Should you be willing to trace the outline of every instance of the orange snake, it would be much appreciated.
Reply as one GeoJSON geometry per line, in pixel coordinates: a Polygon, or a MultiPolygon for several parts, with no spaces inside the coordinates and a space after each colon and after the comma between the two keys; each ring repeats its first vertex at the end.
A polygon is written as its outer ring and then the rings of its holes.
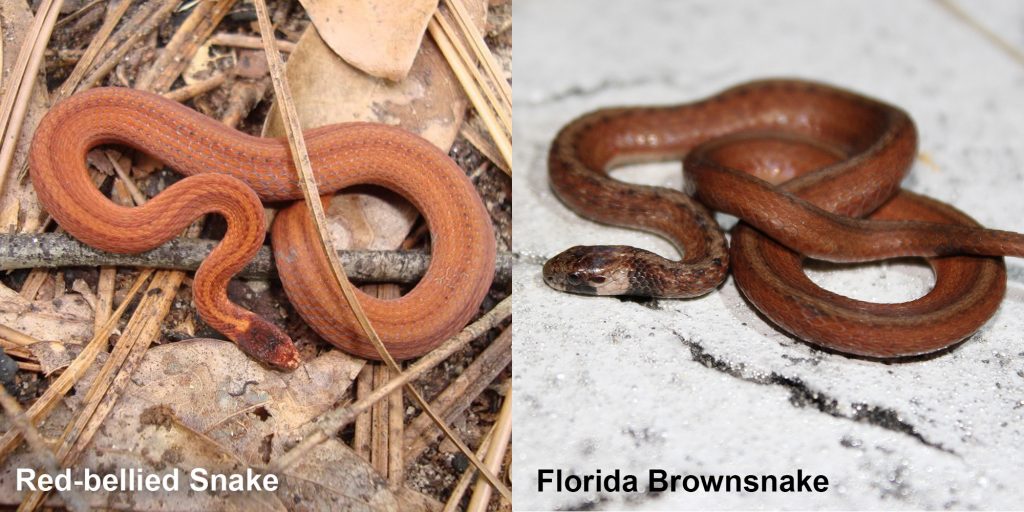
{"type": "Polygon", "coordinates": [[[548,162],[551,184],[558,197],[579,214],[604,223],[646,230],[664,236],[685,253],[681,261],[671,261],[644,250],[621,246],[573,247],[547,261],[543,279],[553,288],[582,294],[693,297],[706,294],[722,283],[730,263],[739,289],[758,310],[784,330],[808,342],[842,352],[880,358],[907,356],[937,351],[971,335],[996,311],[1006,288],[1005,266],[1000,255],[1024,256],[1024,234],[984,229],[964,214],[940,202],[899,189],[916,156],[917,134],[911,118],[899,108],[827,85],[795,80],[770,80],[739,85],[703,101],[678,106],[604,109],[581,116],[562,129],[552,145],[548,162]],[[937,280],[933,289],[920,299],[898,304],[878,304],[855,300],[821,289],[802,272],[804,257],[840,262],[868,261],[905,256],[926,256],[937,280]],[[684,159],[687,194],[665,188],[634,185],[611,178],[606,171],[625,162],[684,159]],[[733,231],[730,250],[709,209],[731,213],[742,220],[733,231]]]}
{"type": "MultiPolygon", "coordinates": [[[[207,212],[223,216],[229,225],[225,237],[196,272],[193,287],[195,307],[204,320],[258,360],[282,368],[296,368],[300,357],[290,338],[273,324],[229,301],[225,285],[254,255],[266,237],[262,202],[302,199],[287,140],[255,137],[233,130],[188,108],[155,95],[124,88],[99,88],[75,95],[51,108],[38,127],[30,151],[31,178],[42,204],[63,229],[86,244],[111,252],[137,253],[159,246],[181,233],[194,220],[207,212]],[[123,208],[101,194],[90,179],[86,163],[87,151],[102,144],[123,144],[145,151],[187,177],[169,187],[143,205],[123,208]]],[[[456,164],[428,141],[400,129],[373,123],[344,123],[305,131],[308,152],[323,194],[358,184],[373,184],[395,191],[410,201],[423,215],[431,231],[432,257],[430,268],[414,289],[397,300],[384,300],[356,291],[369,320],[396,359],[420,356],[460,330],[476,313],[492,281],[496,249],[490,218],[471,182],[456,164]]],[[[272,229],[272,245],[284,288],[295,309],[319,335],[344,350],[367,359],[380,357],[361,330],[332,276],[304,202],[300,201],[278,213],[272,229]]]]}

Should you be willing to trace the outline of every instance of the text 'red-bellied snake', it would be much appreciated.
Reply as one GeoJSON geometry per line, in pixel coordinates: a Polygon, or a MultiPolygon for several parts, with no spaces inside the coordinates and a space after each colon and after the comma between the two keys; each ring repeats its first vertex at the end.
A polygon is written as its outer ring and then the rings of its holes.
{"type": "MultiPolygon", "coordinates": [[[[195,307],[203,319],[257,359],[285,369],[299,365],[298,352],[287,335],[271,323],[231,302],[226,294],[227,281],[253,257],[265,238],[265,224],[262,203],[303,198],[287,140],[255,137],[233,130],[195,111],[155,95],[124,88],[99,88],[75,95],[51,108],[36,130],[30,153],[31,177],[42,204],[63,229],[86,244],[109,252],[134,253],[151,249],[179,235],[194,219],[209,212],[224,216],[228,226],[225,237],[196,272],[193,287],[195,307]],[[121,144],[142,150],[187,176],[139,207],[122,207],[103,196],[90,179],[86,163],[87,151],[102,144],[121,144]]],[[[375,123],[344,123],[305,131],[308,151],[321,193],[327,193],[358,184],[378,185],[403,195],[422,213],[431,232],[432,261],[426,274],[409,293],[390,301],[355,292],[369,319],[395,359],[420,356],[457,332],[475,315],[492,281],[496,249],[490,217],[468,178],[448,156],[425,140],[404,130],[375,123]]],[[[357,322],[332,275],[303,200],[279,212],[271,231],[274,254],[286,293],[298,312],[320,336],[342,349],[365,358],[380,358],[357,322]]]]}
{"type": "Polygon", "coordinates": [[[644,250],[623,246],[573,247],[547,261],[543,279],[554,289],[586,294],[684,298],[704,295],[723,282],[730,264],[739,290],[762,314],[786,331],[813,344],[852,354],[883,358],[923,354],[942,349],[969,336],[994,314],[1006,290],[1006,271],[1000,255],[1024,256],[1024,234],[985,229],[950,205],[899,189],[917,154],[917,134],[913,122],[902,109],[827,85],[796,80],[766,80],[741,85],[704,100],[679,106],[603,109],[584,115],[563,128],[554,140],[549,157],[550,182],[557,196],[578,214],[600,222],[654,232],[673,242],[685,256],[676,262],[644,250]],[[906,256],[926,256],[936,278],[934,289],[915,301],[882,305],[853,299],[821,289],[806,276],[801,265],[806,257],[835,262],[871,261],[906,256]],[[609,177],[608,170],[626,163],[683,158],[686,191],[630,184],[609,177]],[[730,249],[709,209],[729,213],[743,220],[733,229],[730,249]]]}

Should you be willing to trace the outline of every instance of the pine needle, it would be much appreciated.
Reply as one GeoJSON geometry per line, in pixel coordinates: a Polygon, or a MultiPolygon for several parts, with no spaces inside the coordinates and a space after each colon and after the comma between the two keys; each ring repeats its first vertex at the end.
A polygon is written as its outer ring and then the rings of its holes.
{"type": "MultiPolygon", "coordinates": [[[[397,378],[401,376],[402,371],[374,330],[354,293],[352,285],[345,276],[326,227],[326,218],[296,110],[284,73],[284,65],[276,46],[276,40],[265,0],[254,0],[261,34],[272,80],[295,164],[298,171],[300,184],[313,221],[318,233],[321,247],[330,264],[333,275],[361,327],[382,358],[395,373],[397,378]]],[[[510,490],[489,471],[483,465],[472,452],[431,409],[425,399],[411,385],[407,385],[408,391],[445,433],[500,493],[512,499],[510,490]]]]}

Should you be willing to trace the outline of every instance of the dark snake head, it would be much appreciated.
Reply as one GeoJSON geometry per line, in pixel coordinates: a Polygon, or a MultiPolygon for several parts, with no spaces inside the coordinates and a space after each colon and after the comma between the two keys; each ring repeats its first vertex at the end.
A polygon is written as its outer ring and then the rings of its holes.
{"type": "Polygon", "coordinates": [[[630,293],[630,269],[629,260],[634,248],[622,246],[576,246],[566,250],[547,261],[542,269],[545,283],[556,290],[587,295],[624,295],[630,293]]]}
{"type": "Polygon", "coordinates": [[[291,339],[281,330],[266,320],[254,314],[247,315],[250,321],[247,329],[237,336],[236,342],[241,350],[260,362],[282,370],[294,370],[299,366],[300,360],[298,351],[291,339]]]}

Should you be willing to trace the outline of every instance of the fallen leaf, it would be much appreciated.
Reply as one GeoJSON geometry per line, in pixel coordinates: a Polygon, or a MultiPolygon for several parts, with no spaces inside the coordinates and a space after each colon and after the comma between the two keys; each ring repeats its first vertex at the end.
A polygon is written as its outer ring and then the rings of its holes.
{"type": "Polygon", "coordinates": [[[83,345],[77,344],[64,344],[52,341],[40,341],[27,347],[32,354],[39,361],[43,374],[47,376],[60,369],[67,367],[81,351],[83,345]]]}
{"type": "Polygon", "coordinates": [[[16,292],[4,286],[0,286],[0,323],[39,340],[58,340],[62,342],[86,342],[92,337],[94,311],[82,296],[76,293],[68,293],[51,300],[29,301],[16,292]]]}
{"type": "MultiPolygon", "coordinates": [[[[107,474],[110,468],[138,468],[147,473],[167,474],[178,468],[181,488],[177,491],[85,493],[92,506],[106,508],[211,510],[216,509],[277,510],[303,508],[332,503],[332,508],[363,510],[400,510],[397,499],[370,466],[339,441],[326,442],[284,476],[285,484],[275,493],[221,493],[190,491],[189,472],[197,467],[213,472],[244,473],[245,466],[262,467],[284,451],[284,443],[341,399],[364,363],[332,349],[290,374],[268,370],[244,355],[234,344],[220,340],[197,339],[154,347],[147,352],[120,398],[76,466],[107,474]],[[301,496],[304,501],[296,504],[293,497],[301,496]]],[[[14,490],[16,468],[36,466],[33,456],[23,451],[11,456],[0,472],[0,503],[16,503],[22,495],[14,490]]],[[[83,395],[90,382],[80,382],[75,396],[83,395]]]]}
{"type": "MultiPolygon", "coordinates": [[[[450,148],[460,128],[468,103],[458,82],[444,58],[430,38],[425,38],[408,75],[399,83],[367,75],[340,58],[327,46],[315,27],[310,27],[301,37],[286,66],[286,74],[302,126],[306,129],[330,124],[355,121],[380,122],[399,126],[423,137],[445,151],[450,148]]],[[[358,191],[348,191],[335,195],[327,205],[328,226],[337,249],[356,248],[396,249],[410,232],[418,215],[412,205],[396,194],[361,186],[358,191]]],[[[268,114],[264,128],[264,136],[284,136],[284,129],[276,103],[268,114]]],[[[482,22],[484,5],[478,1],[471,6],[482,22]]]]}
{"type": "Polygon", "coordinates": [[[408,74],[418,51],[430,18],[437,5],[437,0],[300,0],[323,39],[334,52],[353,66],[373,76],[397,81],[403,79],[408,74]]]}

